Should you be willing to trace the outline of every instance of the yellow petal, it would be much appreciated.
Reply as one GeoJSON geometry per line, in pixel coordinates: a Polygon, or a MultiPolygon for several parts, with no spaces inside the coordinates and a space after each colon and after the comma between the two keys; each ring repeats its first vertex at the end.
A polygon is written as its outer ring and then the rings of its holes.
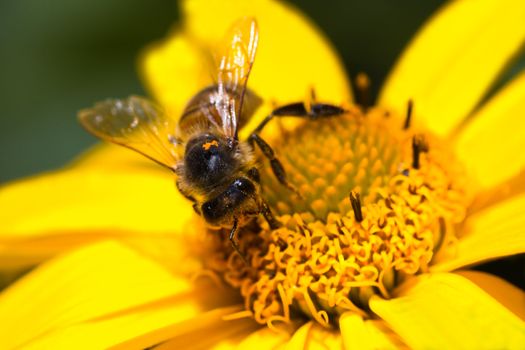
{"type": "Polygon", "coordinates": [[[515,196],[525,192],[525,169],[523,169],[514,176],[494,186],[482,190],[477,193],[475,199],[472,203],[469,209],[470,213],[476,213],[481,210],[506,200],[508,200],[515,196]]]}
{"type": "Polygon", "coordinates": [[[380,104],[393,108],[401,113],[405,112],[407,101],[413,99],[415,108],[416,120],[422,120],[436,133],[446,135],[472,111],[511,58],[518,52],[525,40],[525,2],[518,0],[505,0],[503,1],[461,1],[451,2],[432,19],[425,26],[408,47],[390,75],[380,95],[380,104]]]}
{"type": "Polygon", "coordinates": [[[354,349],[358,350],[377,349],[397,349],[401,347],[401,344],[395,342],[389,338],[391,332],[378,324],[379,321],[365,320],[359,315],[349,312],[341,316],[339,324],[345,350],[350,350],[354,349]]]}
{"type": "MultiPolygon", "coordinates": [[[[0,348],[11,348],[44,338],[48,334],[59,335],[64,332],[77,332],[78,337],[83,335],[83,328],[76,325],[91,322],[102,329],[109,326],[104,320],[115,318],[128,325],[139,317],[132,317],[135,312],[139,315],[147,312],[149,307],[153,309],[177,305],[177,318],[171,318],[170,322],[196,316],[202,309],[201,299],[187,280],[174,276],[159,265],[117,242],[107,241],[91,245],[57,258],[46,263],[27,275],[10,287],[0,295],[0,314],[2,318],[0,348]]],[[[84,334],[83,344],[94,344],[98,341],[119,341],[142,333],[135,327],[130,327],[128,333],[125,327],[116,334],[107,334],[103,338],[91,339],[89,334],[84,334]]],[[[208,288],[204,289],[212,291],[211,295],[222,295],[219,291],[208,288]]],[[[168,320],[160,316],[153,319],[160,322],[168,320]]]]}
{"type": "Polygon", "coordinates": [[[449,271],[491,259],[525,252],[525,215],[523,215],[525,207],[525,193],[476,213],[467,219],[462,236],[457,244],[451,247],[449,252],[445,251],[434,264],[431,268],[431,271],[449,271]]]}
{"type": "Polygon", "coordinates": [[[251,334],[247,337],[239,344],[238,343],[237,349],[241,350],[262,349],[273,349],[286,342],[290,337],[289,335],[283,332],[277,332],[267,327],[265,327],[251,334]]]}
{"type": "Polygon", "coordinates": [[[467,271],[459,271],[456,273],[468,279],[477,285],[508,309],[510,310],[524,321],[525,321],[525,292],[502,279],[493,275],[487,273],[465,270],[467,271]]]}
{"type": "MultiPolygon", "coordinates": [[[[253,320],[243,319],[224,321],[222,318],[227,315],[241,310],[240,306],[219,308],[204,313],[204,312],[182,322],[170,322],[173,324],[120,344],[112,349],[140,349],[149,347],[156,344],[162,344],[155,348],[159,350],[166,349],[210,349],[221,343],[223,348],[228,344],[225,340],[233,340],[251,333],[258,327],[253,320]]],[[[175,307],[172,312],[176,313],[175,307]]]]}
{"type": "Polygon", "coordinates": [[[318,96],[339,103],[350,99],[350,93],[347,77],[339,58],[330,43],[308,19],[295,8],[276,1],[266,0],[243,1],[239,0],[186,0],[183,7],[186,18],[186,28],[191,35],[210,45],[215,45],[235,20],[244,16],[252,16],[257,19],[259,30],[259,45],[253,71],[248,85],[264,98],[275,98],[282,103],[304,99],[310,87],[314,87],[318,96]],[[308,46],[305,51],[305,42],[308,46]]]}
{"type": "Polygon", "coordinates": [[[389,300],[384,300],[378,297],[373,297],[370,301],[370,308],[390,325],[393,330],[397,332],[409,347],[417,349],[522,349],[525,342],[525,323],[477,286],[465,278],[454,274],[440,274],[424,275],[410,281],[399,290],[396,298],[389,300]]]}
{"type": "MultiPolygon", "coordinates": [[[[139,310],[133,313],[108,319],[97,320],[78,324],[50,332],[44,336],[24,346],[24,349],[107,349],[141,349],[146,348],[165,342],[171,346],[160,346],[159,349],[166,348],[180,349],[185,348],[190,344],[192,349],[210,349],[209,345],[213,345],[212,339],[217,342],[230,334],[226,333],[218,334],[212,337],[199,337],[194,335],[194,340],[182,347],[171,347],[176,342],[170,338],[178,338],[181,334],[188,335],[199,330],[203,333],[207,332],[220,331],[216,327],[222,324],[221,316],[232,312],[232,308],[219,308],[211,311],[199,313],[191,317],[184,311],[184,306],[177,300],[173,300],[173,305],[169,304],[147,310],[139,310]],[[203,342],[207,347],[200,347],[203,342]]],[[[244,334],[248,332],[245,321],[230,322],[228,331],[234,331],[244,334]]]]}
{"type": "Polygon", "coordinates": [[[479,111],[475,114],[469,123],[461,130],[456,143],[456,149],[459,156],[476,178],[479,184],[485,188],[489,188],[514,176],[525,169],[525,155],[522,151],[525,147],[525,118],[522,117],[525,110],[525,73],[523,73],[491,100],[479,111]]]}
{"type": "Polygon", "coordinates": [[[133,171],[118,171],[110,168],[93,170],[85,169],[61,171],[13,183],[0,189],[0,225],[3,237],[20,237],[62,231],[89,231],[93,232],[104,230],[138,232],[163,232],[180,230],[185,222],[192,216],[191,204],[184,200],[175,188],[173,175],[168,172],[163,172],[147,167],[135,167],[133,171]]]}
{"type": "Polygon", "coordinates": [[[141,64],[141,73],[146,87],[150,92],[164,107],[173,118],[177,118],[188,101],[201,89],[209,83],[209,74],[203,67],[207,67],[207,62],[202,54],[202,50],[186,35],[185,36],[178,28],[174,33],[164,41],[151,45],[142,55],[140,60],[141,64]]]}
{"type": "Polygon", "coordinates": [[[155,344],[160,344],[154,348],[158,350],[173,349],[200,349],[205,350],[212,349],[219,350],[236,348],[239,340],[250,336],[260,325],[249,319],[240,319],[225,321],[221,318],[236,311],[240,311],[241,307],[231,307],[229,308],[221,308],[204,313],[186,321],[164,328],[140,338],[120,344],[113,349],[134,349],[145,348],[155,344]]]}
{"type": "Polygon", "coordinates": [[[169,171],[138,153],[124,147],[109,143],[103,142],[96,145],[79,156],[65,169],[83,169],[96,170],[103,169],[107,171],[112,170],[119,172],[151,171],[153,173],[157,173],[164,177],[169,171]]]}
{"type": "Polygon", "coordinates": [[[310,332],[312,327],[314,323],[310,321],[297,329],[289,340],[284,347],[285,350],[300,350],[308,348],[308,341],[310,332]]]}
{"type": "Polygon", "coordinates": [[[308,330],[308,333],[306,338],[305,349],[314,350],[337,349],[343,349],[343,343],[341,335],[339,330],[327,329],[314,322],[308,330]]]}
{"type": "Polygon", "coordinates": [[[20,239],[0,238],[0,271],[9,274],[19,274],[30,269],[45,260],[62,252],[104,239],[115,235],[110,234],[92,233],[80,233],[76,234],[65,233],[61,234],[51,234],[40,237],[33,237],[20,239]]]}
{"type": "MultiPolygon", "coordinates": [[[[142,61],[143,74],[148,86],[156,98],[171,111],[179,113],[191,95],[203,86],[203,76],[216,73],[203,71],[204,58],[197,48],[203,47],[208,51],[213,49],[234,21],[244,16],[253,16],[257,19],[259,30],[259,45],[252,72],[247,85],[268,103],[257,114],[261,117],[270,111],[272,101],[281,104],[304,100],[312,86],[320,100],[337,104],[349,101],[352,97],[343,66],[329,43],[303,15],[293,8],[275,1],[265,0],[244,1],[236,0],[215,0],[209,1],[191,0],[183,2],[184,27],[176,32],[164,42],[146,52],[142,61]]],[[[251,130],[256,121],[245,130],[251,130]]]]}
{"type": "MultiPolygon", "coordinates": [[[[0,189],[0,251],[12,247],[21,246],[22,251],[26,243],[36,249],[31,252],[37,254],[40,247],[45,256],[49,249],[65,249],[68,245],[67,239],[63,241],[64,235],[76,234],[71,237],[71,244],[77,243],[83,239],[91,240],[99,234],[108,234],[115,235],[147,232],[149,235],[186,232],[195,225],[187,225],[195,217],[190,203],[182,197],[176,189],[173,175],[146,161],[124,162],[112,164],[113,157],[107,157],[108,166],[79,165],[66,170],[47,174],[9,184],[0,189]]],[[[14,255],[16,250],[9,250],[9,254],[14,255]]]]}

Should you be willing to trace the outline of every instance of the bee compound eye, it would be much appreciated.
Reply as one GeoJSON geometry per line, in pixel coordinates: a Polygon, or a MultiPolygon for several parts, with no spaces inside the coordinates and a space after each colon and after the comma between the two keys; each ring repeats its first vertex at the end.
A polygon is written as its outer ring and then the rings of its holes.
{"type": "Polygon", "coordinates": [[[223,206],[221,206],[222,201],[219,197],[206,202],[201,206],[201,211],[204,218],[208,223],[213,224],[217,223],[221,218],[225,216],[226,212],[226,208],[223,206]]]}
{"type": "Polygon", "coordinates": [[[239,178],[234,181],[232,185],[235,189],[245,194],[245,195],[249,195],[255,192],[255,187],[251,181],[245,178],[239,178]]]}

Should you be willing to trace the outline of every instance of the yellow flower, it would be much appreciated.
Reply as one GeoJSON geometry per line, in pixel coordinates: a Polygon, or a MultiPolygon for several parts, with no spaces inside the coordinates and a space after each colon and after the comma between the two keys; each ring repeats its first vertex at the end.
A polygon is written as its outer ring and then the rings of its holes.
{"type": "MultiPolygon", "coordinates": [[[[239,241],[250,263],[246,266],[232,250],[225,235],[207,232],[203,223],[174,188],[172,175],[139,156],[114,146],[101,146],[61,171],[9,184],[0,189],[0,267],[3,273],[15,275],[41,264],[0,293],[1,348],[144,348],[156,345],[160,348],[330,348],[383,349],[403,347],[422,349],[524,348],[525,344],[525,293],[494,276],[463,269],[486,260],[525,252],[525,184],[523,147],[525,143],[525,73],[519,75],[486,103],[480,103],[499,73],[525,42],[525,2],[509,1],[461,1],[450,3],[423,28],[399,61],[382,90],[377,105],[365,110],[349,104],[349,114],[337,118],[299,124],[275,123],[265,133],[281,157],[293,183],[298,185],[302,199],[279,187],[270,174],[263,173],[265,194],[284,226],[271,232],[262,221],[259,229],[244,228],[239,241]],[[404,127],[408,100],[415,102],[408,129],[404,127]]],[[[303,100],[313,85],[319,100],[345,104],[353,100],[342,67],[327,43],[297,11],[271,0],[235,1],[184,1],[184,23],[163,42],[152,46],[141,59],[144,77],[154,97],[176,116],[191,96],[203,87],[203,48],[210,49],[234,19],[247,15],[257,17],[261,41],[249,87],[267,100],[252,122],[268,114],[273,104],[303,100]]]]}

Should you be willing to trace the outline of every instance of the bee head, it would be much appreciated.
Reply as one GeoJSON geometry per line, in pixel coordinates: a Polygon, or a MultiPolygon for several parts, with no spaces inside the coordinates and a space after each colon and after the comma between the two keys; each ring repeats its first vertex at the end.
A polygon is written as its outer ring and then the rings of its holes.
{"type": "Polygon", "coordinates": [[[207,187],[215,185],[233,172],[237,167],[237,160],[234,155],[235,150],[229,146],[227,140],[212,134],[203,134],[193,138],[187,143],[184,160],[186,171],[185,173],[187,180],[200,187],[207,187]]]}
{"type": "Polygon", "coordinates": [[[201,210],[203,216],[209,224],[219,224],[223,223],[233,216],[240,210],[248,208],[246,205],[247,200],[253,197],[256,193],[256,188],[253,182],[246,178],[241,177],[234,180],[226,189],[226,190],[202,205],[201,210]]]}

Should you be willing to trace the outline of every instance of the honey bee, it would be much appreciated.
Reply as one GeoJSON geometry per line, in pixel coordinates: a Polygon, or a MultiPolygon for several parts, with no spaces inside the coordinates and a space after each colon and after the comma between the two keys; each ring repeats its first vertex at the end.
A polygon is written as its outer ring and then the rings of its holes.
{"type": "Polygon", "coordinates": [[[266,124],[274,117],[287,116],[306,117],[312,119],[344,113],[343,109],[332,105],[316,103],[311,104],[293,103],[276,109],[262,121],[245,142],[239,139],[238,131],[246,124],[261,102],[260,98],[247,88],[247,81],[252,68],[258,43],[258,27],[254,18],[244,18],[237,22],[227,35],[224,49],[218,57],[216,83],[202,90],[190,100],[178,121],[166,114],[161,107],[148,99],[132,96],[126,99],[107,100],[96,104],[93,108],[81,110],[78,115],[80,122],[87,131],[100,138],[136,151],[174,172],[176,176],[176,185],[181,194],[193,202],[193,208],[213,228],[230,228],[229,238],[235,250],[243,257],[235,238],[238,228],[261,213],[272,229],[279,228],[279,224],[261,193],[259,165],[254,152],[255,144],[259,147],[265,157],[269,159],[272,170],[279,181],[288,188],[294,189],[287,181],[285,171],[272,149],[259,135],[266,124]]]}

